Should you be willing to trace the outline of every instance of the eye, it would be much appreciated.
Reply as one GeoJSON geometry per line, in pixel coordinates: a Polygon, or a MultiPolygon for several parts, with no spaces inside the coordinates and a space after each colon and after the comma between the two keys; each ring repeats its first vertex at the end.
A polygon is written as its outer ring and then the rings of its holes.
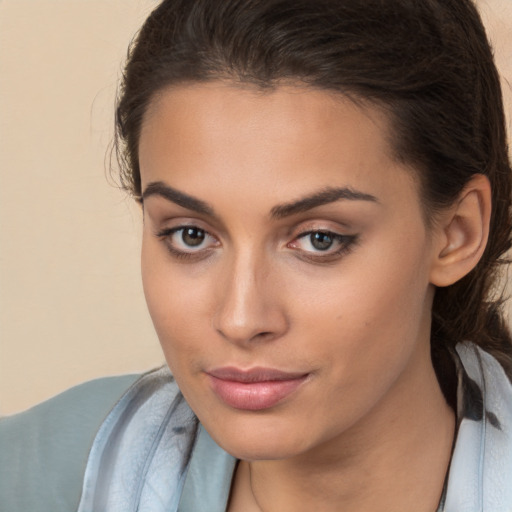
{"type": "Polygon", "coordinates": [[[190,225],[164,229],[156,234],[163,240],[166,245],[168,250],[174,255],[178,257],[187,257],[199,255],[212,248],[219,245],[218,240],[203,229],[196,226],[190,225]]]}
{"type": "Polygon", "coordinates": [[[332,247],[336,240],[335,235],[331,233],[327,232],[321,232],[319,231],[311,233],[304,238],[313,249],[320,251],[326,251],[332,247]]]}
{"type": "Polygon", "coordinates": [[[187,228],[182,228],[175,232],[174,234],[177,239],[176,242],[187,248],[198,248],[206,241],[207,235],[205,231],[201,229],[194,227],[185,227],[187,228]]]}
{"type": "Polygon", "coordinates": [[[295,240],[288,244],[288,247],[301,251],[305,257],[318,260],[334,259],[341,256],[350,250],[351,246],[356,242],[356,235],[343,235],[326,230],[316,230],[314,231],[308,231],[299,235],[295,240]]]}

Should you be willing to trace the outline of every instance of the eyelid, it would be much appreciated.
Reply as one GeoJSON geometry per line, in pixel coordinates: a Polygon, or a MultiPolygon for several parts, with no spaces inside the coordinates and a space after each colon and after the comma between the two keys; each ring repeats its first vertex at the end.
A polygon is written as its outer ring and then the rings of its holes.
{"type": "Polygon", "coordinates": [[[150,216],[151,223],[150,224],[155,235],[160,232],[193,227],[204,231],[217,239],[219,237],[212,233],[219,231],[208,222],[199,217],[184,215],[178,215],[170,213],[166,211],[162,211],[150,216]]]}
{"type": "Polygon", "coordinates": [[[224,233],[225,229],[220,219],[204,214],[188,210],[179,205],[170,202],[158,196],[149,196],[143,204],[143,210],[144,216],[154,227],[162,226],[187,225],[193,225],[212,233],[212,231],[224,233]]]}
{"type": "Polygon", "coordinates": [[[290,228],[290,236],[297,236],[307,231],[327,231],[339,234],[344,234],[348,232],[354,231],[355,228],[352,223],[345,221],[347,220],[336,218],[330,218],[330,216],[326,218],[322,217],[315,218],[307,218],[293,224],[290,228]]]}

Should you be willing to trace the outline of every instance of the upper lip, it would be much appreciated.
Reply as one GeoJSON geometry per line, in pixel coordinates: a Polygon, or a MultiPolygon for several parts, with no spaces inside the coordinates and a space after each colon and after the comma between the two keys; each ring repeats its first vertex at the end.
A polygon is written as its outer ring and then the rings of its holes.
{"type": "Polygon", "coordinates": [[[206,371],[209,375],[222,380],[246,383],[273,381],[281,381],[299,379],[308,375],[308,372],[289,372],[271,368],[255,367],[248,369],[241,369],[234,367],[221,367],[206,371]]]}

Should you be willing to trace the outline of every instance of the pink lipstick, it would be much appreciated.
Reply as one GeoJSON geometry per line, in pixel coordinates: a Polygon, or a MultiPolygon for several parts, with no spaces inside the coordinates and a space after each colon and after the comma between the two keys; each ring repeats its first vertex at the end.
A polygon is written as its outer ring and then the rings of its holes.
{"type": "Polygon", "coordinates": [[[308,377],[309,373],[290,373],[268,368],[253,368],[249,370],[242,370],[232,367],[224,367],[216,369],[207,372],[213,390],[221,400],[233,408],[253,411],[266,409],[275,405],[293,393],[308,377]]]}

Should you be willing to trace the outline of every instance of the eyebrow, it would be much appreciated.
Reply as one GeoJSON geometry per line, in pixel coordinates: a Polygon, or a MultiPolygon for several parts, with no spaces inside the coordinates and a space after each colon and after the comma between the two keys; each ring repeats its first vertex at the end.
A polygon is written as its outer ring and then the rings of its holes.
{"type": "Polygon", "coordinates": [[[177,190],[162,182],[152,182],[148,184],[141,197],[142,204],[146,198],[153,196],[160,196],[186,209],[208,216],[215,217],[213,208],[205,202],[199,199],[193,197],[183,192],[177,190]]]}
{"type": "MultiPolygon", "coordinates": [[[[343,187],[337,188],[329,187],[310,195],[306,196],[295,201],[278,205],[272,208],[270,214],[271,218],[275,219],[279,219],[307,211],[320,206],[341,200],[360,201],[365,201],[378,203],[378,199],[373,195],[361,192],[348,187],[343,187]]],[[[152,196],[159,196],[182,207],[207,216],[216,217],[214,210],[208,203],[178,190],[160,181],[149,183],[141,197],[141,202],[152,196]]]]}
{"type": "Polygon", "coordinates": [[[304,212],[320,206],[341,200],[360,201],[366,201],[378,203],[378,199],[372,195],[358,191],[348,187],[337,188],[329,187],[318,192],[295,201],[273,207],[271,211],[271,218],[278,219],[304,212]]]}

